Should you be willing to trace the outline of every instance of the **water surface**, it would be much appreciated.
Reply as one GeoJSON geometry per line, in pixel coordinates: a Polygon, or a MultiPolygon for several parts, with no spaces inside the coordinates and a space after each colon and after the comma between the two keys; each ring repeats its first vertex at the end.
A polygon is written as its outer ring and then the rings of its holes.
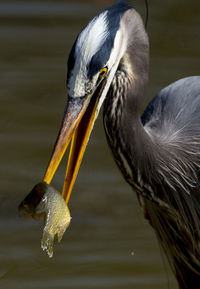
{"type": "MultiPolygon", "coordinates": [[[[144,220],[134,193],[125,182],[115,165],[105,140],[101,115],[96,123],[70,202],[72,222],[61,243],[55,247],[54,259],[50,259],[40,250],[40,241],[42,234],[41,222],[19,220],[17,210],[18,204],[34,185],[42,179],[55,139],[66,101],[65,81],[67,56],[78,32],[93,16],[111,1],[0,1],[0,122],[0,154],[1,158],[0,167],[0,228],[1,232],[0,249],[0,289],[41,289],[48,288],[87,289],[91,288],[122,289],[157,289],[178,288],[162,256],[153,232],[148,223],[144,220]]],[[[148,30],[151,46],[151,59],[150,80],[146,95],[146,100],[151,98],[164,86],[175,80],[186,76],[200,74],[200,19],[200,5],[198,1],[171,0],[169,1],[152,1],[150,9],[150,19],[148,30]]],[[[54,185],[61,191],[66,164],[66,157],[54,179],[54,185]]],[[[138,9],[143,13],[143,1],[134,1],[138,9]]]]}

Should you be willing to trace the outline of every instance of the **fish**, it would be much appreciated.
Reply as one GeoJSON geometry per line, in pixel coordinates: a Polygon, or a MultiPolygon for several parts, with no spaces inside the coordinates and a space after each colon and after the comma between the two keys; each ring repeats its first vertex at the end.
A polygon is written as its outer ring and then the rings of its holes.
{"type": "Polygon", "coordinates": [[[36,209],[39,204],[41,201],[46,191],[48,191],[48,186],[46,183],[42,182],[34,186],[34,187],[31,191],[20,204],[18,208],[19,216],[24,219],[44,220],[45,214],[44,212],[39,213],[36,213],[36,209]]]}
{"type": "Polygon", "coordinates": [[[65,201],[59,191],[58,191],[53,187],[45,183],[38,183],[32,190],[21,203],[19,206],[19,216],[25,219],[44,220],[44,225],[43,234],[41,242],[41,248],[46,251],[49,257],[53,257],[54,239],[55,235],[57,235],[58,242],[60,242],[63,236],[71,221],[71,217],[69,209],[65,201]]]}

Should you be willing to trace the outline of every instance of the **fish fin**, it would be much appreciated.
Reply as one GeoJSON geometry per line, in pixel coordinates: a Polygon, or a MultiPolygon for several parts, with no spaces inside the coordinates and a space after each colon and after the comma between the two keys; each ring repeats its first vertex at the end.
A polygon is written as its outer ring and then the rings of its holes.
{"type": "Polygon", "coordinates": [[[47,230],[44,229],[43,233],[43,237],[41,243],[41,248],[42,248],[44,252],[45,250],[50,258],[53,257],[53,251],[54,239],[54,235],[50,234],[47,230]]]}
{"type": "Polygon", "coordinates": [[[60,222],[60,224],[58,225],[57,232],[58,242],[60,242],[64,234],[70,223],[70,219],[68,222],[62,222],[64,221],[60,222]]]}

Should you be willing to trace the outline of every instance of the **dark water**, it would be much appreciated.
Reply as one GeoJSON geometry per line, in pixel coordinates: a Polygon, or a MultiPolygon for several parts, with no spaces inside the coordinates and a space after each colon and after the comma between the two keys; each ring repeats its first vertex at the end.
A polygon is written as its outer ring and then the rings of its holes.
{"type": "MultiPolygon", "coordinates": [[[[55,247],[54,259],[50,259],[40,250],[40,241],[42,233],[42,224],[32,221],[25,221],[18,218],[17,208],[18,204],[34,185],[42,179],[54,143],[66,100],[65,81],[67,56],[77,34],[87,21],[111,1],[0,1],[0,138],[1,142],[0,151],[0,228],[1,232],[0,247],[0,289],[16,289],[71,288],[80,289],[89,288],[142,289],[177,288],[170,271],[162,257],[153,232],[143,217],[134,194],[122,178],[112,159],[105,140],[101,116],[96,124],[70,201],[72,222],[61,243],[55,247]]],[[[148,97],[155,95],[160,88],[181,77],[199,74],[200,68],[200,2],[193,0],[171,0],[169,1],[152,1],[150,9],[150,21],[148,29],[151,46],[151,62],[150,81],[147,93],[148,97]]],[[[54,180],[54,185],[61,190],[63,181],[66,162],[65,158],[54,180]]],[[[143,1],[135,1],[137,8],[143,13],[143,1]]]]}

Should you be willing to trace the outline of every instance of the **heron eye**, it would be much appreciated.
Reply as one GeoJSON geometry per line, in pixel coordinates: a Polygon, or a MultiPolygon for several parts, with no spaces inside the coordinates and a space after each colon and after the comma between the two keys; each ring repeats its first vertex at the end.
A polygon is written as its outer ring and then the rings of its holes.
{"type": "Polygon", "coordinates": [[[104,78],[106,75],[108,71],[108,69],[109,68],[105,67],[100,71],[99,77],[102,78],[104,78]]]}

